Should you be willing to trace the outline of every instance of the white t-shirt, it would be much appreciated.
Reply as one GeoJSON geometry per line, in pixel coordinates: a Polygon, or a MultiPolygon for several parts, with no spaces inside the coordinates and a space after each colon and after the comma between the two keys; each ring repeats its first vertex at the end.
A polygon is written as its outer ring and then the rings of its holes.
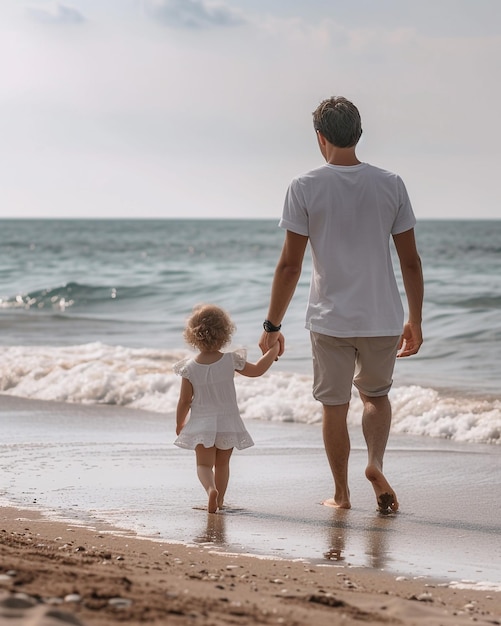
{"type": "Polygon", "coordinates": [[[412,229],[416,221],[404,183],[398,175],[364,163],[353,166],[338,166],[326,164],[294,179],[288,188],[282,218],[278,226],[295,233],[309,237],[313,266],[306,320],[306,328],[319,333],[339,337],[398,336],[403,330],[404,314],[391,260],[390,236],[412,229]]]}

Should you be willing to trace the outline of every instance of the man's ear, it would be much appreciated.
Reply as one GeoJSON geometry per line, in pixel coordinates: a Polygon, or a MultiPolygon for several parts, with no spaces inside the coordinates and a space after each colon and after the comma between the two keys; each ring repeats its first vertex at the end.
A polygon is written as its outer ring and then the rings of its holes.
{"type": "Polygon", "coordinates": [[[324,147],[325,146],[327,141],[326,139],[319,130],[316,131],[318,143],[322,146],[324,147]]]}
{"type": "Polygon", "coordinates": [[[326,158],[327,142],[326,138],[323,136],[321,132],[317,130],[316,133],[317,137],[317,141],[319,149],[323,157],[326,158]]]}

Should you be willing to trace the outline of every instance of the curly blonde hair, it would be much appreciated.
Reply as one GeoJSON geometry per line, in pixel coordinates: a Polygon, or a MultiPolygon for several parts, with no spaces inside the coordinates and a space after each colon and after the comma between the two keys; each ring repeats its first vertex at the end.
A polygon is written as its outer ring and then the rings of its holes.
{"type": "Polygon", "coordinates": [[[217,351],[230,342],[232,335],[236,328],[228,314],[218,306],[210,304],[199,304],[194,307],[192,314],[188,319],[183,335],[186,342],[197,349],[203,351],[217,351]]]}

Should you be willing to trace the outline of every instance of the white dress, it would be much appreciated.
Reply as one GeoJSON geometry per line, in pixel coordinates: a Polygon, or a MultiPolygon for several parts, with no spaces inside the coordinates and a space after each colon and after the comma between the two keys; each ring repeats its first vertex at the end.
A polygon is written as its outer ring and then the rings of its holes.
{"type": "Polygon", "coordinates": [[[242,370],[246,362],[246,350],[241,350],[225,353],[217,362],[208,365],[197,363],[194,358],[187,358],[173,365],[174,372],[190,381],[194,392],[189,420],[174,443],[180,448],[194,449],[199,443],[208,448],[214,446],[220,449],[228,449],[232,448],[243,449],[255,445],[244,424],[238,408],[234,380],[235,370],[242,370]]]}

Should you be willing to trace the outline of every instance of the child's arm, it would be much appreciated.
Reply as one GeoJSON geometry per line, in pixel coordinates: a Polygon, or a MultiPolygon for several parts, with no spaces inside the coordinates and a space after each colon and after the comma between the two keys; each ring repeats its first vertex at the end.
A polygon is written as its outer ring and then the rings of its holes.
{"type": "Polygon", "coordinates": [[[277,341],[255,364],[253,363],[247,362],[242,370],[236,370],[241,374],[248,377],[258,377],[266,372],[277,358],[280,350],[280,345],[277,341]]]}
{"type": "Polygon", "coordinates": [[[188,379],[183,377],[181,381],[180,395],[177,406],[176,421],[176,435],[180,435],[181,430],[185,427],[186,419],[190,409],[193,396],[193,387],[191,383],[188,379]]]}

